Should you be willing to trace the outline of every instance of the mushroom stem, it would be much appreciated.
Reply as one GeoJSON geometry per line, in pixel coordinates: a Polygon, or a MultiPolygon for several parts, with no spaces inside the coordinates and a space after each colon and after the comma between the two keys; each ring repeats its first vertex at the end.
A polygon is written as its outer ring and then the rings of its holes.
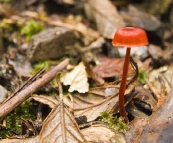
{"type": "Polygon", "coordinates": [[[119,91],[119,104],[120,114],[124,119],[125,123],[128,123],[128,119],[126,113],[124,103],[124,94],[126,87],[126,82],[128,71],[129,64],[130,58],[130,49],[131,51],[130,47],[127,47],[125,59],[124,63],[123,70],[122,78],[119,91]]]}

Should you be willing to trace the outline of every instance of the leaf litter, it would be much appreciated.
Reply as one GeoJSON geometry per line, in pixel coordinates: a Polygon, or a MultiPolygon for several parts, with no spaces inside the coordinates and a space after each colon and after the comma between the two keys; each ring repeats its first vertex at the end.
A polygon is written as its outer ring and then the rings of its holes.
{"type": "Polygon", "coordinates": [[[79,128],[71,112],[69,111],[67,106],[63,103],[63,99],[62,88],[60,83],[60,79],[58,79],[59,85],[59,95],[58,104],[56,104],[52,110],[46,118],[43,123],[43,125],[39,135],[30,139],[23,139],[25,140],[17,139],[12,140],[14,139],[8,140],[10,139],[1,140],[0,142],[6,143],[11,142],[15,143],[20,142],[30,143],[31,142],[40,143],[38,142],[45,143],[49,143],[47,142],[56,143],[60,143],[58,142],[65,143],[82,143],[86,142],[85,138],[83,136],[80,132],[79,128]]]}
{"type": "MultiPolygon", "coordinates": [[[[152,44],[149,45],[149,51],[145,51],[146,53],[144,57],[137,57],[138,61],[136,62],[141,64],[140,67],[143,67],[145,62],[150,58],[150,62],[147,62],[147,68],[149,76],[149,80],[142,83],[143,88],[141,88],[137,94],[141,94],[139,98],[136,98],[136,92],[133,92],[134,87],[139,86],[133,79],[129,84],[126,91],[127,103],[127,107],[134,107],[136,103],[140,103],[140,107],[144,105],[151,106],[153,115],[148,118],[148,116],[144,119],[135,118],[135,120],[130,123],[131,130],[128,131],[131,135],[126,138],[126,142],[146,142],[146,134],[148,135],[147,142],[152,138],[148,132],[150,133],[149,127],[153,128],[154,131],[156,126],[158,131],[163,130],[163,138],[155,138],[156,142],[163,141],[169,142],[169,137],[165,134],[169,134],[171,138],[171,130],[163,129],[172,125],[170,116],[166,121],[162,119],[162,116],[167,117],[163,114],[168,112],[169,116],[171,112],[164,104],[164,101],[171,92],[172,82],[171,83],[172,74],[170,66],[172,62],[171,55],[172,55],[171,44],[171,38],[170,27],[167,25],[165,29],[161,25],[154,24],[150,21],[150,17],[145,13],[142,20],[138,17],[129,18],[128,11],[133,12],[133,6],[127,7],[127,11],[125,10],[130,2],[125,2],[124,9],[119,4],[117,11],[111,3],[116,3],[111,1],[105,0],[103,3],[89,0],[85,2],[86,13],[89,19],[95,22],[93,26],[96,26],[98,31],[92,29],[90,23],[84,19],[80,20],[80,15],[77,21],[70,21],[70,16],[66,19],[62,19],[61,15],[56,14],[57,18],[59,15],[59,20],[45,14],[38,12],[25,11],[22,16],[17,14],[10,9],[10,14],[4,11],[6,8],[2,6],[1,12],[2,16],[7,17],[6,24],[11,26],[16,24],[23,25],[28,19],[32,20],[33,18],[40,21],[44,21],[47,25],[64,27],[73,30],[79,39],[81,39],[82,46],[75,49],[82,49],[85,54],[86,51],[92,52],[95,59],[100,55],[96,52],[103,50],[104,51],[103,47],[110,48],[109,44],[113,34],[117,28],[128,24],[128,18],[130,21],[131,25],[140,26],[139,24],[143,25],[145,30],[149,30],[148,34],[152,44]],[[101,45],[89,47],[90,43],[100,38],[100,34],[103,35],[101,45]],[[170,67],[163,71],[156,71],[154,68],[162,67],[170,67]],[[153,30],[151,32],[150,26],[146,27],[144,26],[151,22],[153,30]],[[162,126],[163,128],[160,127],[160,122],[166,123],[162,126]],[[117,22],[112,16],[117,18],[120,23],[117,22]],[[144,91],[151,90],[151,94],[144,91]],[[152,99],[148,96],[155,96],[152,99]],[[147,22],[145,22],[145,17],[147,17],[147,22]],[[157,120],[153,126],[152,123],[157,120]],[[154,39],[150,37],[154,35],[154,39]],[[163,105],[163,108],[158,108],[163,105]],[[149,126],[146,126],[147,121],[149,126]],[[160,28],[155,31],[159,26],[160,28]],[[88,8],[89,12],[86,12],[88,8]],[[120,9],[120,15],[118,14],[120,9]],[[106,12],[110,10],[110,13],[106,12]],[[101,22],[98,22],[100,18],[101,22]],[[166,35],[164,35],[166,30],[166,35]],[[133,102],[135,99],[135,104],[133,102]],[[164,36],[162,40],[163,34],[164,36]],[[158,45],[158,41],[160,41],[158,45]]],[[[67,116],[65,109],[72,111],[76,117],[80,117],[86,115],[88,121],[92,121],[99,117],[99,113],[113,107],[114,113],[118,113],[118,100],[117,98],[120,79],[113,83],[112,84],[109,80],[114,80],[115,76],[121,76],[121,67],[119,67],[117,73],[113,67],[118,64],[119,59],[107,58],[105,61],[99,62],[102,64],[97,66],[97,63],[90,60],[89,63],[83,60],[85,68],[85,74],[81,77],[89,80],[84,80],[85,89],[80,90],[79,85],[83,82],[78,82],[71,74],[70,77],[73,77],[74,83],[69,83],[69,88],[71,85],[71,92],[64,96],[63,99],[66,106],[62,108],[58,107],[59,103],[54,97],[53,99],[46,96],[35,95],[31,96],[37,101],[44,104],[48,104],[52,110],[51,115],[47,116],[44,126],[49,125],[49,121],[53,120],[53,116],[58,119],[54,112],[61,116],[63,115],[73,123],[74,115],[67,116]],[[60,110],[64,109],[64,114],[60,114],[60,110]],[[52,119],[48,120],[50,116],[52,119]],[[92,70],[96,68],[98,70],[92,70]]],[[[89,131],[82,134],[88,137],[88,141],[93,141],[91,138],[95,136],[94,142],[99,142],[99,134],[107,134],[109,129],[107,130],[100,125],[90,126],[97,129],[92,130],[90,127],[86,128],[89,131]],[[103,132],[98,132],[101,129],[103,132]],[[97,132],[97,135],[92,132],[97,132]]],[[[39,142],[41,134],[45,135],[43,128],[40,135],[32,138],[24,139],[9,139],[5,142],[19,142],[19,140],[23,142],[39,142]]],[[[12,51],[18,51],[16,50],[8,50],[9,59],[15,61],[18,56],[15,52],[9,52],[12,51]]],[[[9,39],[16,44],[20,43],[17,39],[22,39],[11,34],[9,39]]],[[[76,8],[75,3],[77,1],[64,1],[60,4],[68,4],[72,5],[76,8]]],[[[143,15],[143,13],[138,9],[134,9],[136,14],[143,15]]],[[[69,55],[75,57],[74,63],[79,63],[79,58],[77,58],[73,55],[69,55]]],[[[164,15],[172,15],[164,12],[166,11],[162,11],[162,20],[164,15]]],[[[109,139],[113,142],[115,139],[110,136],[104,140],[109,139]]],[[[116,53],[111,53],[106,51],[107,55],[111,56],[116,53]]],[[[152,3],[158,3],[158,5],[163,5],[157,0],[152,3]]],[[[153,132],[156,137],[161,132],[153,132]]],[[[150,13],[151,7],[148,7],[146,11],[150,13]]],[[[52,135],[56,137],[51,130],[50,131],[50,136],[52,135]]],[[[170,103],[166,100],[166,104],[171,107],[170,103]]],[[[78,127],[75,126],[75,130],[79,130],[78,127]]],[[[72,53],[75,51],[68,51],[68,53],[72,53]]],[[[4,52],[1,46],[0,51],[4,52]]],[[[25,43],[25,38],[21,40],[25,43]]],[[[77,75],[75,76],[80,76],[80,71],[77,75]]],[[[132,80],[134,76],[129,76],[132,80]]],[[[57,126],[58,129],[62,124],[57,126]]],[[[139,6],[143,6],[142,2],[139,6]]],[[[167,6],[171,11],[171,7],[167,6]]],[[[139,108],[134,108],[139,111],[139,108]]],[[[33,1],[29,4],[32,5],[33,1]]]]}

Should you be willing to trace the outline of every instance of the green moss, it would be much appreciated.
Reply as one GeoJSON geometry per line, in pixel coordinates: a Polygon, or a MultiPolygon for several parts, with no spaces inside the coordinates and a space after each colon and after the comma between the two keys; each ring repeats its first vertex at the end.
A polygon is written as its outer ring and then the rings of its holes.
{"type": "Polygon", "coordinates": [[[101,121],[103,121],[103,122],[108,124],[110,127],[111,128],[115,130],[119,130],[117,131],[124,133],[129,129],[129,126],[124,123],[122,118],[120,118],[122,117],[118,118],[112,115],[114,114],[110,113],[110,111],[104,111],[106,112],[101,112],[101,117],[102,117],[101,121]]]}
{"type": "Polygon", "coordinates": [[[43,25],[38,23],[39,22],[33,21],[35,20],[30,20],[30,22],[29,20],[21,30],[21,34],[24,35],[26,35],[27,39],[27,40],[31,40],[32,36],[38,33],[44,29],[43,25]]]}
{"type": "Polygon", "coordinates": [[[23,119],[28,119],[35,120],[36,118],[36,110],[33,105],[31,101],[30,103],[30,100],[28,100],[24,102],[14,109],[10,114],[6,116],[5,120],[6,122],[6,126],[5,128],[1,128],[0,137],[0,138],[4,138],[14,135],[14,132],[18,134],[21,134],[22,129],[21,127],[20,120],[23,119]]]}
{"type": "Polygon", "coordinates": [[[12,26],[4,19],[0,24],[0,27],[6,29],[10,31],[12,30],[12,26]]]}
{"type": "Polygon", "coordinates": [[[7,127],[0,126],[0,139],[2,139],[12,136],[13,134],[10,129],[6,128],[7,127]]]}
{"type": "Polygon", "coordinates": [[[139,71],[138,80],[141,84],[145,84],[148,77],[148,75],[147,71],[142,70],[140,69],[139,71]]]}
{"type": "Polygon", "coordinates": [[[38,63],[34,65],[33,69],[30,73],[33,75],[42,68],[46,68],[44,69],[48,70],[50,66],[49,62],[45,61],[42,61],[38,62],[38,63]]]}

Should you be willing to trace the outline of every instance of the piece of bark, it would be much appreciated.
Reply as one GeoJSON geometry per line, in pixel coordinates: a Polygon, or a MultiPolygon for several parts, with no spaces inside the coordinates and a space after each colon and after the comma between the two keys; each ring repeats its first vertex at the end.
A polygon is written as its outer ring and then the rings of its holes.
{"type": "Polygon", "coordinates": [[[162,106],[151,116],[149,118],[148,122],[143,131],[141,135],[139,143],[171,143],[173,138],[173,111],[172,113],[173,105],[173,89],[172,89],[169,94],[162,106]]]}
{"type": "Polygon", "coordinates": [[[144,128],[147,123],[148,119],[146,118],[135,118],[130,124],[130,130],[125,133],[125,138],[127,143],[138,143],[139,139],[140,136],[144,128]]]}

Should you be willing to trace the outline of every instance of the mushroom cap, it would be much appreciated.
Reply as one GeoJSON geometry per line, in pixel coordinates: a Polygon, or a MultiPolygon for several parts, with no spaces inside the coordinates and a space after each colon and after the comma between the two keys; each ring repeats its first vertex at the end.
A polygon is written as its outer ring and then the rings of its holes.
{"type": "Polygon", "coordinates": [[[112,41],[112,45],[115,46],[123,46],[128,47],[141,46],[148,45],[148,39],[146,33],[143,29],[136,27],[123,27],[125,28],[121,28],[117,30],[112,41]]]}

